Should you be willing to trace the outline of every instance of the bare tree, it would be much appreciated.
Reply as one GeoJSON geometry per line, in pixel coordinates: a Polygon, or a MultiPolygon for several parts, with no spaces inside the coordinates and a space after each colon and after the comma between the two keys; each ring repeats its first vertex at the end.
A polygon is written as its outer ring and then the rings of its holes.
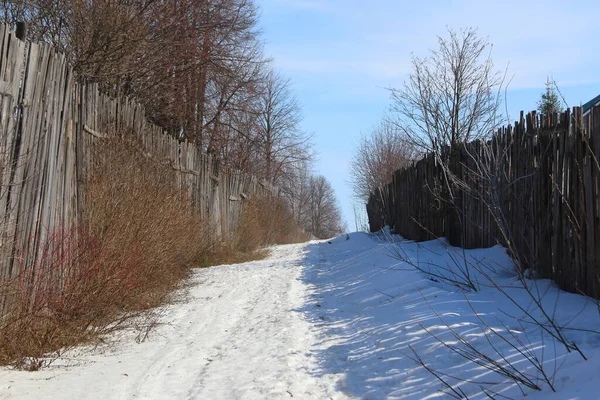
{"type": "Polygon", "coordinates": [[[305,229],[310,236],[322,239],[329,238],[341,234],[345,230],[341,218],[341,212],[337,203],[334,191],[331,185],[324,176],[310,176],[308,183],[308,211],[305,229]]]}
{"type": "Polygon", "coordinates": [[[288,165],[290,179],[286,179],[282,181],[279,187],[281,196],[286,200],[295,219],[304,231],[309,235],[311,223],[311,214],[310,210],[311,200],[310,184],[312,176],[311,169],[311,165],[309,161],[302,161],[288,165]]]}
{"type": "Polygon", "coordinates": [[[282,189],[282,195],[286,200],[291,211],[298,224],[308,237],[323,239],[332,237],[342,233],[346,228],[342,223],[340,210],[332,187],[325,177],[312,175],[308,163],[298,163],[296,166],[295,179],[286,180],[285,185],[282,189]]]}
{"type": "Polygon", "coordinates": [[[307,161],[311,159],[310,143],[309,138],[300,128],[301,116],[301,110],[299,104],[291,91],[290,80],[284,78],[274,70],[269,70],[266,74],[264,81],[264,87],[261,97],[261,107],[258,143],[262,153],[263,174],[266,178],[275,182],[279,182],[285,173],[285,166],[289,164],[307,161]]]}
{"type": "Polygon", "coordinates": [[[367,203],[370,195],[375,189],[391,182],[393,174],[396,170],[408,166],[418,156],[415,146],[397,126],[386,119],[374,128],[370,135],[362,137],[350,163],[351,184],[356,198],[363,203],[367,203]]]}
{"type": "Polygon", "coordinates": [[[188,37],[189,19],[184,17],[188,11],[180,0],[157,1],[153,0],[140,0],[121,2],[106,0],[91,1],[83,0],[16,0],[12,2],[5,2],[0,11],[0,16],[5,23],[14,24],[18,19],[29,23],[29,38],[33,41],[50,43],[59,51],[66,54],[69,62],[80,79],[104,83],[105,89],[128,94],[135,94],[144,87],[154,85],[169,76],[169,67],[179,62],[183,58],[194,57],[188,52],[182,52],[184,38],[188,37]],[[164,70],[159,80],[155,73],[164,70]]]}
{"type": "Polygon", "coordinates": [[[183,37],[185,41],[178,51],[191,56],[187,59],[175,58],[178,62],[166,70],[168,78],[162,85],[163,91],[154,90],[149,96],[153,95],[150,105],[159,125],[167,127],[173,135],[184,138],[199,145],[209,153],[224,159],[229,157],[228,151],[232,145],[232,141],[238,138],[244,140],[247,134],[237,122],[245,120],[240,115],[257,112],[255,105],[260,93],[260,85],[263,79],[262,71],[267,61],[263,57],[258,28],[258,12],[253,0],[202,0],[196,1],[168,0],[180,5],[183,13],[181,17],[184,22],[183,37]]]}
{"type": "Polygon", "coordinates": [[[497,91],[502,82],[500,74],[495,72],[491,56],[492,45],[488,41],[477,36],[477,29],[469,28],[457,32],[448,29],[449,38],[438,37],[438,48],[424,58],[412,57],[412,73],[402,89],[390,89],[392,100],[391,110],[395,113],[397,126],[423,151],[433,151],[438,155],[442,146],[468,141],[490,134],[497,122],[500,97],[497,91]]]}

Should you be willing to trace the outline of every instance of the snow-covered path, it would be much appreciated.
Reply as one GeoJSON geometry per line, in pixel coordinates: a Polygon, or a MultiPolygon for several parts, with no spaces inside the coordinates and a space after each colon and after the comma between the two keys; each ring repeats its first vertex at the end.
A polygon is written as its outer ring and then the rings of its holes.
{"type": "Polygon", "coordinates": [[[121,398],[163,399],[167,397],[185,399],[258,399],[291,397],[310,398],[328,398],[327,388],[321,387],[309,373],[311,365],[310,350],[313,338],[308,324],[296,310],[302,307],[306,289],[298,279],[303,246],[295,245],[276,248],[268,261],[198,271],[196,276],[197,284],[191,291],[191,299],[178,318],[173,335],[142,363],[147,366],[133,374],[121,398]]]}
{"type": "Polygon", "coordinates": [[[312,325],[304,319],[301,309],[305,301],[306,287],[300,280],[302,258],[307,244],[275,247],[270,257],[263,261],[198,270],[194,272],[186,298],[166,309],[165,318],[168,323],[157,328],[146,343],[118,343],[105,354],[83,354],[70,360],[77,365],[66,367],[55,366],[37,373],[0,371],[0,398],[36,399],[47,398],[110,399],[273,399],[290,398],[328,399],[334,395],[335,376],[315,378],[311,373],[315,366],[315,361],[311,355],[311,346],[315,341],[312,325]]]}

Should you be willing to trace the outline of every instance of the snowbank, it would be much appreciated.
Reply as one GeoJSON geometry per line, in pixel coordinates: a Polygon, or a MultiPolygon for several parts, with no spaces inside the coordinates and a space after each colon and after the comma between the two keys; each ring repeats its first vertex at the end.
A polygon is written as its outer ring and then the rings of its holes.
{"type": "Polygon", "coordinates": [[[463,395],[473,399],[484,398],[495,393],[511,398],[548,399],[578,398],[583,399],[600,398],[600,384],[594,382],[595,371],[599,371],[600,318],[596,303],[584,297],[559,291],[552,282],[546,280],[526,281],[531,296],[516,275],[502,247],[464,251],[450,246],[442,240],[419,243],[404,241],[397,237],[356,233],[324,243],[312,244],[306,259],[303,279],[311,288],[312,300],[304,307],[305,315],[321,330],[318,375],[344,374],[337,388],[351,398],[404,398],[415,399],[438,398],[442,390],[449,396],[463,395]],[[568,349],[550,335],[549,322],[537,303],[539,303],[569,343],[575,343],[590,361],[586,361],[576,352],[568,349]],[[540,387],[541,392],[518,383],[498,371],[515,375],[540,387]],[[558,393],[553,392],[536,367],[537,361],[558,393]],[[476,289],[455,282],[463,280],[466,270],[476,289]],[[423,272],[411,267],[416,264],[423,272]],[[464,357],[472,354],[473,361],[464,357]]]}

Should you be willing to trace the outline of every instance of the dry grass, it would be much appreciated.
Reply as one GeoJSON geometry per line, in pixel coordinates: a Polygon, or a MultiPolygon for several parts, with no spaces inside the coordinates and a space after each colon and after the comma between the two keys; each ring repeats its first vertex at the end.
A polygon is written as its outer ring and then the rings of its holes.
{"type": "Polygon", "coordinates": [[[176,187],[177,177],[173,169],[146,157],[134,146],[117,139],[99,142],[92,156],[93,161],[87,185],[86,217],[79,227],[62,227],[49,233],[36,258],[31,254],[17,254],[15,260],[19,270],[14,278],[0,283],[0,291],[6,294],[0,325],[0,363],[31,370],[39,369],[53,360],[52,352],[97,339],[99,335],[129,326],[132,319],[145,315],[144,311],[164,303],[186,275],[190,267],[241,262],[262,258],[267,254],[261,248],[268,244],[298,242],[306,239],[282,200],[268,197],[255,198],[248,201],[241,223],[229,242],[216,242],[211,227],[194,213],[186,193],[176,187]],[[23,261],[37,258],[34,264],[23,261]]]}
{"type": "Polygon", "coordinates": [[[284,200],[280,198],[263,196],[250,199],[246,205],[241,222],[233,236],[233,245],[236,250],[243,252],[249,253],[268,245],[275,244],[296,243],[306,241],[307,237],[301,230],[284,200]]]}

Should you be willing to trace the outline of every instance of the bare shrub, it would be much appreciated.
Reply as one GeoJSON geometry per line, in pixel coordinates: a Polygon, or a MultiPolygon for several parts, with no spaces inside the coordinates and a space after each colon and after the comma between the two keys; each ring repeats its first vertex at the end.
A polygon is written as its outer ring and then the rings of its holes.
{"type": "Polygon", "coordinates": [[[429,262],[424,262],[419,259],[419,248],[417,244],[417,252],[415,258],[411,257],[402,247],[395,242],[388,232],[384,232],[384,236],[389,245],[385,248],[390,256],[396,259],[402,263],[421,272],[431,281],[444,283],[455,287],[461,290],[477,292],[480,290],[480,283],[476,275],[472,272],[471,263],[464,254],[464,250],[462,249],[463,254],[457,254],[456,250],[446,248],[446,254],[450,260],[445,266],[429,262]]]}
{"type": "MultiPolygon", "coordinates": [[[[517,224],[510,224],[507,217],[511,211],[508,206],[503,188],[516,184],[517,179],[531,178],[536,174],[541,174],[539,164],[530,175],[506,182],[506,177],[502,176],[503,164],[509,164],[508,149],[495,145],[494,141],[480,143],[480,150],[478,154],[469,151],[468,146],[463,146],[467,155],[473,162],[474,168],[466,169],[465,177],[458,177],[447,166],[443,166],[445,172],[454,188],[479,200],[490,214],[493,227],[499,232],[501,241],[506,247],[507,253],[513,262],[518,281],[533,305],[533,311],[529,310],[513,297],[502,287],[496,283],[488,271],[484,271],[477,264],[469,267],[485,278],[488,284],[502,294],[522,312],[527,321],[543,330],[557,342],[563,345],[567,352],[576,352],[585,360],[587,359],[577,344],[570,340],[550,309],[543,304],[544,293],[540,292],[535,279],[527,279],[529,275],[534,278],[536,274],[536,268],[540,268],[540,263],[534,251],[529,247],[518,246],[517,243],[528,243],[527,229],[517,224]]],[[[514,204],[526,205],[526,197],[521,193],[512,192],[514,204]]],[[[526,188],[522,188],[524,194],[529,194],[526,188]]],[[[460,218],[459,222],[464,224],[464,218],[460,218]]],[[[544,153],[551,150],[543,149],[544,153]]]]}
{"type": "Polygon", "coordinates": [[[276,244],[295,243],[308,240],[305,234],[304,234],[286,203],[282,198],[271,196],[258,196],[248,200],[245,208],[241,223],[234,234],[233,242],[233,246],[235,250],[246,253],[251,253],[267,245],[276,244]]]}
{"type": "Polygon", "coordinates": [[[138,251],[124,252],[119,259],[106,250],[98,239],[79,232],[74,228],[69,229],[61,228],[49,234],[47,239],[42,245],[36,263],[26,268],[21,261],[29,259],[29,254],[18,253],[16,259],[19,268],[15,276],[0,283],[6,297],[4,312],[0,321],[0,364],[11,363],[18,367],[36,370],[53,359],[47,354],[91,339],[101,333],[106,333],[121,325],[135,314],[124,314],[131,300],[145,283],[141,277],[141,257],[138,251]]]}
{"type": "MultiPolygon", "coordinates": [[[[542,381],[547,383],[554,392],[553,378],[544,372],[543,360],[539,359],[534,351],[534,346],[530,343],[526,343],[519,338],[517,334],[508,329],[504,334],[502,329],[492,327],[480,318],[483,324],[480,330],[492,351],[485,351],[476,346],[450,324],[430,306],[436,317],[440,320],[445,331],[450,333],[452,339],[446,339],[418,322],[422,329],[439,343],[452,352],[469,361],[485,369],[495,373],[519,385],[535,390],[541,390],[539,378],[524,371],[526,369],[498,346],[503,343],[512,353],[521,355],[526,362],[534,367],[536,372],[541,373],[542,381]]],[[[429,368],[425,368],[450,389],[456,386],[449,384],[448,375],[429,368]],[[446,376],[445,380],[439,376],[446,376]]],[[[477,383],[482,386],[487,385],[480,382],[472,382],[457,378],[453,378],[459,382],[477,383]]],[[[423,366],[424,362],[415,354],[414,361],[423,366]]],[[[467,398],[465,396],[456,398],[467,398]]]]}
{"type": "Polygon", "coordinates": [[[99,145],[94,154],[94,162],[88,188],[88,226],[91,234],[99,239],[107,251],[113,253],[117,259],[128,253],[138,253],[142,259],[143,267],[141,272],[147,283],[135,306],[144,308],[159,304],[181,277],[185,275],[186,268],[195,265],[216,245],[210,233],[210,225],[195,214],[187,194],[174,185],[176,171],[147,157],[134,146],[120,140],[110,140],[99,145]]]}
{"type": "MultiPolygon", "coordinates": [[[[467,256],[464,250],[448,248],[447,254],[451,261],[445,266],[427,262],[420,262],[418,254],[412,258],[389,238],[391,255],[403,263],[424,273],[431,280],[452,285],[462,293],[467,304],[478,321],[480,334],[485,340],[486,348],[477,345],[443,318],[423,295],[423,300],[441,323],[442,329],[450,338],[438,333],[417,321],[421,328],[438,343],[466,360],[503,377],[517,385],[540,391],[545,385],[555,392],[554,380],[560,365],[556,356],[549,360],[544,359],[545,337],[553,343],[556,352],[556,344],[564,346],[566,354],[576,353],[587,361],[586,356],[576,343],[569,338],[567,331],[572,329],[567,326],[584,310],[578,312],[567,322],[557,320],[556,312],[559,296],[551,304],[544,299],[548,291],[541,290],[536,279],[530,279],[519,273],[515,264],[513,274],[513,280],[517,285],[504,286],[496,282],[494,274],[497,268],[493,265],[487,265],[490,261],[479,260],[467,256]],[[481,286],[494,290],[514,306],[521,315],[512,315],[500,310],[502,314],[512,319],[519,329],[512,329],[499,319],[496,325],[484,319],[467,293],[479,291],[481,286]],[[540,335],[539,343],[532,341],[530,337],[533,331],[540,335]]],[[[460,386],[466,384],[475,384],[484,393],[492,393],[492,387],[499,382],[474,381],[452,376],[427,364],[415,350],[411,349],[414,353],[407,356],[426,370],[442,383],[452,397],[459,398],[466,398],[460,386]]],[[[508,271],[499,264],[498,269],[508,271]]]]}
{"type": "Polygon", "coordinates": [[[27,265],[22,260],[37,259],[37,263],[27,268],[20,267],[15,276],[0,283],[0,288],[6,295],[4,312],[0,321],[0,364],[11,363],[21,368],[38,369],[53,359],[50,353],[93,339],[99,335],[125,327],[132,318],[144,316],[140,312],[162,304],[185,275],[189,267],[196,265],[214,248],[208,226],[195,215],[185,192],[174,186],[173,170],[146,157],[132,146],[120,140],[112,139],[98,143],[92,155],[93,161],[87,185],[87,213],[84,224],[78,227],[61,227],[49,233],[41,248],[27,251],[37,251],[38,257],[18,251],[15,258],[17,266],[27,265]]]}

